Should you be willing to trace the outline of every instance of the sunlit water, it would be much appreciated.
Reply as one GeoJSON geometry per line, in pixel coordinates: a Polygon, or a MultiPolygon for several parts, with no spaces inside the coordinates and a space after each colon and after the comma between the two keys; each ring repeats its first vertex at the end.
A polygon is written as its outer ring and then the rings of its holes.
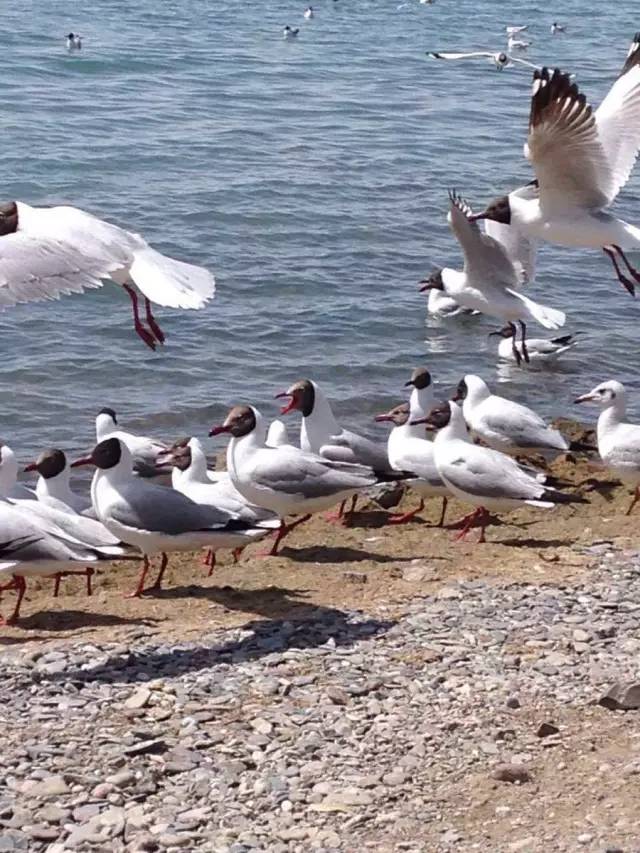
{"type": "MultiPolygon", "coordinates": [[[[508,395],[527,401],[547,415],[577,414],[571,400],[600,380],[615,377],[630,385],[632,410],[639,414],[637,306],[618,284],[601,254],[544,247],[531,296],[568,311],[567,331],[580,331],[580,346],[550,372],[497,372],[491,320],[429,322],[416,282],[434,266],[460,264],[459,252],[446,224],[447,188],[457,187],[478,207],[494,194],[531,179],[522,151],[529,105],[530,73],[513,68],[498,74],[490,65],[436,63],[425,58],[426,49],[502,48],[504,24],[530,23],[530,59],[576,71],[579,83],[596,103],[616,76],[634,28],[630,3],[609,4],[606,16],[574,0],[553,5],[516,2],[500,4],[486,0],[439,0],[432,6],[386,0],[315,0],[316,19],[303,21],[304,2],[216,0],[77,3],[24,1],[3,10],[3,84],[1,88],[3,196],[40,204],[72,203],[139,232],[160,249],[211,268],[219,281],[215,300],[200,312],[157,311],[169,339],[162,352],[151,354],[133,333],[128,298],[115,286],[49,304],[20,306],[0,315],[2,350],[2,434],[25,459],[48,444],[76,450],[91,443],[94,412],[105,404],[117,409],[125,426],[169,437],[190,431],[202,436],[232,402],[254,402],[270,415],[276,412],[273,394],[298,378],[312,376],[325,387],[342,422],[384,437],[386,431],[371,424],[372,414],[403,399],[403,383],[414,366],[428,364],[444,395],[466,371],[478,372],[508,395]],[[67,56],[63,38],[69,30],[82,33],[82,56],[67,56]],[[553,18],[568,24],[567,37],[552,37],[548,29],[553,18]],[[281,40],[285,22],[302,29],[296,43],[281,40]]],[[[637,174],[615,206],[620,215],[640,221],[637,174]]]]}

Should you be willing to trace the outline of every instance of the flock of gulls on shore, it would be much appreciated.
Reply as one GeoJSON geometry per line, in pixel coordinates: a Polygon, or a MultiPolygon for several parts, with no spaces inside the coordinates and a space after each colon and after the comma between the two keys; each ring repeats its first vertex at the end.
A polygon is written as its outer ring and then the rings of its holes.
{"type": "MultiPolygon", "coordinates": [[[[209,470],[203,435],[164,442],[121,430],[114,410],[105,407],[96,418],[96,444],[90,454],[68,461],[61,449],[46,450],[23,470],[39,475],[34,490],[18,480],[19,463],[9,446],[0,445],[0,551],[0,590],[15,589],[18,597],[8,623],[18,620],[28,576],[53,576],[55,595],[65,574],[86,574],[89,594],[94,566],[122,559],[142,561],[135,597],[160,588],[170,553],[204,548],[211,572],[218,549],[231,549],[237,561],[244,546],[271,535],[273,556],[289,532],[314,514],[339,506],[339,517],[347,520],[359,496],[381,483],[402,481],[421,499],[414,511],[389,516],[389,523],[405,523],[422,510],[426,498],[442,499],[440,526],[445,522],[448,498],[455,497],[473,509],[458,525],[461,539],[478,526],[482,543],[493,513],[528,505],[543,508],[586,501],[520,459],[531,451],[551,458],[577,448],[528,407],[494,394],[479,375],[464,375],[450,400],[438,401],[429,370],[420,367],[407,377],[410,398],[375,417],[392,426],[386,445],[341,427],[323,390],[311,379],[300,379],[275,396],[286,400],[281,413],[299,412],[302,418],[299,441],[291,441],[282,420],[268,421],[254,405],[235,405],[209,435],[228,435],[225,473],[209,470]],[[70,468],[84,465],[96,468],[88,494],[71,490],[70,468]],[[154,583],[146,587],[151,557],[162,557],[154,583]]],[[[568,74],[546,68],[534,69],[528,136],[524,150],[535,171],[535,180],[491,202],[483,211],[475,213],[460,194],[450,191],[448,221],[465,257],[462,271],[448,268],[432,271],[420,285],[429,295],[429,311],[448,316],[477,311],[501,320],[499,354],[523,367],[533,361],[555,359],[572,344],[571,337],[527,339],[527,324],[535,322],[550,330],[562,327],[565,314],[527,298],[520,289],[534,278],[537,241],[602,250],[609,257],[618,279],[632,295],[640,276],[625,253],[640,248],[640,229],[613,216],[607,210],[631,174],[640,145],[640,34],[636,34],[620,73],[600,107],[594,112],[568,74]]],[[[135,331],[153,349],[165,341],[150,304],[199,309],[214,295],[215,278],[205,269],[160,255],[139,236],[72,207],[36,208],[14,201],[0,205],[0,307],[80,293],[110,280],[124,288],[132,301],[135,331]]],[[[640,497],[640,427],[625,422],[625,389],[619,381],[605,381],[575,401],[596,403],[602,409],[597,426],[598,453],[607,467],[636,490],[628,513],[640,497]]],[[[79,36],[68,34],[68,50],[81,50],[79,36]]],[[[524,27],[511,27],[508,36],[520,40],[524,27]]]]}

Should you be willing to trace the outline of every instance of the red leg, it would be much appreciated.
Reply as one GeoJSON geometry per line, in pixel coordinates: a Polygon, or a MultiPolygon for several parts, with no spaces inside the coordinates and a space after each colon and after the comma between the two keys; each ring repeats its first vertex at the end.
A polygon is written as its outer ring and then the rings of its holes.
{"type": "Polygon", "coordinates": [[[54,587],[53,597],[56,598],[58,597],[59,593],[60,584],[63,573],[59,572],[54,575],[55,580],[54,587]]]}
{"type": "Polygon", "coordinates": [[[291,533],[296,527],[310,519],[312,515],[308,514],[296,520],[288,525],[282,520],[279,528],[276,537],[272,547],[268,552],[263,552],[257,556],[274,556],[278,554],[278,548],[283,539],[291,533]]]}
{"type": "Polygon", "coordinates": [[[146,322],[160,344],[165,344],[165,336],[154,317],[152,313],[151,304],[148,298],[145,297],[146,322]]]}
{"type": "Polygon", "coordinates": [[[162,582],[168,563],[168,558],[167,554],[163,552],[161,558],[161,562],[158,574],[155,581],[152,586],[149,587],[148,590],[143,590],[143,592],[150,591],[160,591],[162,588],[162,582]]]}
{"type": "Polygon", "coordinates": [[[243,551],[245,546],[242,546],[232,550],[234,564],[237,564],[243,551]]]}
{"type": "Polygon", "coordinates": [[[632,501],[627,510],[625,514],[628,516],[630,515],[635,505],[640,499],[640,486],[636,486],[635,492],[632,501]]]}
{"type": "Polygon", "coordinates": [[[616,246],[606,246],[602,249],[612,261],[615,271],[619,281],[632,296],[635,296],[635,284],[627,278],[622,272],[617,262],[615,255],[615,251],[618,251],[625,262],[630,271],[632,269],[621,250],[616,246]]]}
{"type": "Polygon", "coordinates": [[[134,598],[141,597],[144,591],[144,583],[150,567],[150,563],[147,555],[144,555],[142,568],[135,591],[126,595],[125,598],[134,598]]]}
{"type": "Polygon", "coordinates": [[[440,519],[437,527],[443,527],[448,503],[448,499],[445,495],[442,500],[442,509],[440,519]]]}
{"type": "Polygon", "coordinates": [[[337,513],[329,513],[324,516],[327,521],[335,523],[344,521],[343,520],[346,503],[346,500],[341,503],[337,513]]]}
{"type": "Polygon", "coordinates": [[[349,510],[344,514],[343,518],[343,522],[345,525],[349,525],[355,512],[355,510],[357,503],[358,495],[356,494],[351,497],[351,504],[349,510]]]}
{"type": "Polygon", "coordinates": [[[135,330],[138,335],[144,342],[148,346],[154,351],[156,348],[156,341],[153,335],[143,325],[140,319],[138,304],[138,297],[135,291],[131,286],[124,284],[123,286],[129,295],[131,299],[132,304],[135,330]]]}
{"type": "Polygon", "coordinates": [[[87,597],[92,597],[92,578],[95,572],[94,568],[88,567],[86,569],[86,591],[87,597]]]}
{"type": "Polygon", "coordinates": [[[207,549],[207,550],[204,557],[201,563],[205,566],[211,566],[212,559],[213,555],[213,553],[212,549],[207,549]]]}
{"type": "Polygon", "coordinates": [[[0,617],[0,624],[13,625],[19,618],[19,613],[22,601],[26,591],[26,582],[24,577],[14,575],[10,582],[0,587],[0,591],[4,590],[15,589],[17,592],[17,599],[12,615],[5,620],[0,617]]]}
{"type": "Polygon", "coordinates": [[[480,535],[478,541],[480,543],[486,543],[485,535],[485,531],[491,517],[489,512],[485,508],[481,507],[479,510],[479,522],[481,529],[480,535]]]}
{"type": "Polygon", "coordinates": [[[424,509],[424,499],[421,499],[418,507],[413,510],[403,514],[395,515],[390,515],[387,520],[389,524],[403,524],[408,522],[413,519],[416,515],[424,509]]]}
{"type": "Polygon", "coordinates": [[[211,552],[211,557],[209,565],[208,577],[211,577],[213,575],[216,565],[216,557],[215,553],[212,549],[211,552]]]}
{"type": "Polygon", "coordinates": [[[483,512],[482,508],[478,508],[463,519],[463,526],[460,532],[454,537],[454,541],[459,541],[465,539],[473,524],[479,517],[479,515],[483,512]]]}

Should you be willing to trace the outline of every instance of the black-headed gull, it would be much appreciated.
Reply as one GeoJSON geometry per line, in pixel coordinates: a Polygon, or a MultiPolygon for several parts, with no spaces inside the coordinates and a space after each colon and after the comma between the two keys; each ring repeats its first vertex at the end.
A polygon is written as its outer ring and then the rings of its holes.
{"type": "MultiPolygon", "coordinates": [[[[276,398],[289,398],[289,402],[281,409],[282,415],[296,410],[302,414],[300,437],[300,446],[302,450],[320,455],[327,459],[367,466],[378,472],[388,472],[391,468],[388,457],[386,446],[346,429],[340,427],[333,413],[330,402],[318,384],[311,380],[305,379],[292,384],[286,391],[277,394],[276,398]]],[[[347,521],[353,514],[357,497],[353,495],[351,510],[344,516],[344,505],[340,507],[337,518],[347,521]]]]}
{"type": "Polygon", "coordinates": [[[550,31],[552,35],[564,33],[566,32],[566,25],[562,25],[556,22],[553,22],[550,28],[550,31]]]}
{"type": "Polygon", "coordinates": [[[559,431],[549,426],[530,408],[492,393],[482,378],[472,374],[467,374],[458,385],[453,401],[461,401],[464,418],[471,432],[491,447],[509,453],[517,453],[525,450],[552,451],[557,454],[569,450],[569,444],[559,431]]]}
{"type": "Polygon", "coordinates": [[[519,39],[513,36],[509,36],[507,42],[507,48],[509,52],[514,50],[518,51],[526,51],[531,44],[531,42],[527,42],[521,39],[519,39]]]}
{"type": "MultiPolygon", "coordinates": [[[[577,343],[573,334],[570,334],[550,339],[536,338],[528,338],[526,344],[530,362],[537,364],[555,362],[561,355],[574,347],[577,343]]],[[[502,360],[516,363],[520,365],[514,354],[515,339],[515,330],[513,326],[507,325],[500,330],[489,333],[489,337],[497,336],[501,338],[498,345],[498,357],[502,360]]]]}
{"type": "Polygon", "coordinates": [[[151,248],[141,236],[111,224],[77,208],[67,206],[35,208],[17,200],[0,205],[0,308],[28,302],[58,299],[62,296],[100,287],[107,278],[123,286],[132,300],[135,331],[152,350],[165,339],[151,311],[151,303],[171,308],[200,309],[214,296],[215,278],[206,269],[172,259],[151,248]],[[147,328],[140,316],[137,290],[144,296],[147,328]]]}
{"type": "Polygon", "coordinates": [[[103,407],[96,417],[96,441],[100,442],[110,437],[116,437],[126,444],[132,456],[134,471],[141,477],[155,477],[161,474],[170,472],[170,467],[163,468],[161,459],[168,449],[168,444],[146,436],[141,436],[119,429],[116,413],[112,408],[103,407]]]}
{"type": "MultiPolygon", "coordinates": [[[[249,503],[234,486],[227,472],[216,483],[209,480],[205,451],[199,439],[192,437],[185,443],[175,443],[169,452],[173,466],[172,484],[174,488],[196,503],[222,510],[230,515],[250,525],[260,523],[266,536],[269,531],[278,529],[280,520],[275,514],[266,509],[249,503]]],[[[215,550],[209,549],[205,563],[210,567],[209,576],[215,567],[215,550]]],[[[234,549],[234,558],[237,560],[240,549],[234,549]]]]}
{"type": "Polygon", "coordinates": [[[286,25],[283,30],[283,38],[286,40],[293,40],[298,36],[299,32],[299,28],[293,28],[288,25],[286,25]]]}
{"type": "Polygon", "coordinates": [[[70,32],[66,38],[66,47],[69,52],[73,52],[82,49],[82,44],[81,35],[70,32]]]}
{"type": "Polygon", "coordinates": [[[210,430],[210,436],[226,433],[231,435],[227,453],[227,465],[232,482],[247,501],[270,510],[282,519],[281,527],[270,553],[275,554],[282,539],[296,526],[309,518],[311,514],[327,510],[383,480],[405,479],[391,475],[380,478],[368,467],[329,459],[289,445],[266,447],[267,424],[260,412],[252,406],[236,406],[230,410],[224,422],[210,430]],[[284,520],[291,516],[303,516],[290,524],[286,524],[284,520]]]}
{"type": "Polygon", "coordinates": [[[439,474],[451,493],[463,501],[477,508],[469,517],[456,539],[464,538],[474,523],[481,527],[480,542],[485,542],[485,530],[490,520],[489,510],[501,512],[527,505],[549,509],[558,504],[579,503],[587,502],[583,497],[558,491],[546,486],[531,472],[520,465],[511,457],[494,449],[476,445],[470,439],[462,410],[455,402],[451,401],[437,407],[424,419],[420,419],[413,423],[425,423],[429,427],[438,431],[433,443],[435,464],[439,474]]]}
{"type": "Polygon", "coordinates": [[[628,516],[640,497],[640,425],[625,422],[626,406],[626,393],[623,384],[618,381],[610,380],[600,384],[588,393],[576,398],[575,403],[595,402],[603,409],[597,421],[597,438],[599,455],[607,467],[618,477],[634,487],[634,497],[626,513],[628,516]]]}
{"type": "Polygon", "coordinates": [[[513,56],[504,51],[491,52],[487,51],[463,52],[440,52],[427,52],[427,55],[435,59],[444,60],[459,60],[481,58],[494,64],[498,71],[513,65],[521,65],[535,69],[539,66],[518,57],[513,56]]]}
{"type": "MultiPolygon", "coordinates": [[[[433,447],[433,442],[427,440],[424,427],[420,425],[413,425],[410,404],[404,403],[374,417],[377,422],[388,422],[393,424],[388,440],[388,453],[390,462],[395,469],[413,474],[414,478],[409,479],[406,484],[421,497],[417,508],[398,516],[392,516],[389,523],[400,524],[408,522],[424,509],[424,498],[442,496],[442,509],[438,526],[443,527],[449,493],[435,466],[433,447]]],[[[418,418],[424,415],[415,413],[413,417],[418,418]]]]}
{"type": "Polygon", "coordinates": [[[56,506],[63,504],[77,513],[82,513],[91,507],[90,496],[84,497],[74,492],[70,486],[70,469],[66,456],[62,450],[53,448],[44,451],[39,455],[36,461],[25,466],[24,472],[37,472],[39,476],[35,488],[35,492],[39,501],[56,506]]]}
{"type": "Polygon", "coordinates": [[[17,601],[12,615],[4,621],[9,625],[19,618],[20,607],[26,590],[25,576],[61,576],[69,574],[88,574],[87,563],[90,567],[102,563],[109,563],[126,556],[114,557],[112,549],[87,546],[66,535],[45,519],[28,513],[22,508],[2,500],[0,505],[0,592],[10,589],[17,590],[17,601]],[[6,583],[1,582],[6,577],[11,578],[6,583]]]}
{"type": "Polygon", "coordinates": [[[306,20],[310,20],[314,18],[314,10],[312,6],[310,6],[305,9],[304,13],[304,17],[306,20]]]}
{"type": "Polygon", "coordinates": [[[507,36],[514,36],[519,34],[528,30],[528,25],[506,25],[505,30],[507,36]]]}
{"type": "MultiPolygon", "coordinates": [[[[492,237],[482,233],[473,219],[471,210],[467,203],[451,192],[448,221],[464,253],[464,266],[462,271],[446,268],[434,272],[421,283],[421,291],[436,289],[444,291],[462,305],[513,324],[517,321],[520,325],[523,357],[528,360],[526,345],[526,322],[536,321],[546,328],[557,329],[565,323],[565,314],[559,310],[537,303],[515,290],[523,280],[520,270],[503,245],[492,237]]],[[[514,356],[517,361],[520,356],[514,342],[514,356]]]]}
{"type": "Polygon", "coordinates": [[[409,401],[412,417],[414,418],[426,416],[436,404],[436,400],[431,375],[428,369],[422,367],[414,369],[412,373],[411,378],[404,383],[404,387],[408,388],[412,388],[409,401]]]}
{"type": "Polygon", "coordinates": [[[640,274],[627,259],[625,252],[640,249],[640,229],[606,212],[630,177],[640,146],[640,32],[634,38],[621,73],[595,113],[567,74],[546,68],[534,71],[528,137],[524,152],[535,169],[539,192],[531,199],[504,196],[493,200],[483,212],[474,215],[473,219],[486,218],[512,225],[527,236],[569,247],[602,249],[611,260],[618,279],[631,294],[635,294],[635,282],[640,282],[640,274]],[[618,258],[622,261],[631,279],[620,268],[618,258]]]}
{"type": "Polygon", "coordinates": [[[98,443],[89,456],[76,460],[71,466],[94,465],[97,469],[92,485],[92,499],[96,515],[109,532],[120,540],[139,550],[143,556],[143,568],[133,597],[141,596],[145,590],[144,584],[150,565],[150,557],[162,553],[162,561],[157,580],[149,589],[158,589],[168,562],[166,554],[170,552],[195,550],[203,547],[231,549],[242,547],[265,534],[258,526],[247,524],[217,508],[199,505],[174,489],[146,481],[134,476],[132,456],[125,442],[113,436],[98,443]]]}

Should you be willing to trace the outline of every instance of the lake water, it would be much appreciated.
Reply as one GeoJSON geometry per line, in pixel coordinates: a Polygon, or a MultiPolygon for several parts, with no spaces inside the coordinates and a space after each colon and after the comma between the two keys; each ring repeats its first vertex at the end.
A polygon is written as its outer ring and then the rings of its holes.
{"type": "MultiPolygon", "coordinates": [[[[591,415],[570,405],[573,398],[607,377],[629,384],[632,412],[640,414],[637,304],[622,290],[603,255],[544,246],[531,296],[567,311],[567,331],[580,331],[580,346],[553,371],[498,373],[491,320],[429,322],[416,282],[435,266],[459,265],[461,256],[446,224],[447,188],[457,187],[478,207],[495,194],[531,179],[522,151],[529,106],[530,72],[512,68],[498,74],[491,65],[429,61],[425,50],[504,47],[504,24],[530,23],[530,59],[574,71],[588,96],[597,104],[618,72],[634,29],[631,3],[608,4],[606,16],[574,0],[552,5],[495,1],[439,0],[432,6],[383,0],[315,0],[316,19],[303,21],[304,2],[217,0],[64,2],[60,0],[8,4],[3,14],[2,195],[38,205],[72,203],[141,233],[159,249],[213,269],[219,286],[215,300],[202,312],[157,311],[168,345],[152,354],[133,333],[128,297],[117,286],[43,305],[25,305],[0,314],[2,435],[25,460],[42,447],[84,448],[92,442],[94,414],[104,405],[113,406],[129,428],[169,437],[189,431],[202,436],[232,402],[251,402],[274,415],[273,393],[306,375],[325,386],[343,423],[384,437],[387,431],[371,425],[371,414],[404,399],[403,383],[414,366],[427,364],[445,395],[465,372],[478,372],[507,395],[530,403],[547,415],[591,415]],[[70,29],[83,35],[82,56],[67,56],[63,38],[70,29]],[[280,33],[285,23],[301,27],[297,42],[284,42],[280,33]],[[552,37],[548,29],[553,18],[568,24],[567,37],[552,37]]],[[[620,215],[639,221],[637,171],[615,207],[620,215]]]]}

